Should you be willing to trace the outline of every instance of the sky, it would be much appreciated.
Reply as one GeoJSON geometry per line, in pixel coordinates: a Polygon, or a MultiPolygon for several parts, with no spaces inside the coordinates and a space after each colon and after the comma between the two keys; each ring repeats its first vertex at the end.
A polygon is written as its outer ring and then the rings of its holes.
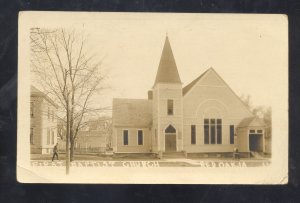
{"type": "Polygon", "coordinates": [[[87,50],[103,60],[103,66],[108,76],[105,82],[110,88],[98,96],[103,106],[110,106],[113,98],[147,98],[147,92],[153,86],[166,35],[168,35],[183,86],[183,87],[212,66],[238,96],[250,95],[254,106],[262,105],[270,107],[276,91],[277,76],[288,71],[288,59],[287,55],[288,45],[287,18],[283,15],[267,15],[208,14],[169,14],[147,13],[54,13],[49,12],[34,19],[31,24],[38,27],[52,28],[63,27],[83,31],[87,38],[87,50]]]}

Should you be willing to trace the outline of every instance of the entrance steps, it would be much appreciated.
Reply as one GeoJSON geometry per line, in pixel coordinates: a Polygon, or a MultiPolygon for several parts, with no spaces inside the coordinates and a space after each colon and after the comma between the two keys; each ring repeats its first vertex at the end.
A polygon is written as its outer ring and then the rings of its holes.
{"type": "Polygon", "coordinates": [[[172,158],[176,159],[174,158],[186,158],[186,154],[183,150],[182,152],[163,152],[162,154],[162,158],[172,159],[172,158]]]}
{"type": "Polygon", "coordinates": [[[252,157],[256,159],[265,159],[265,158],[262,152],[258,152],[252,151],[250,152],[251,156],[252,157]]]}

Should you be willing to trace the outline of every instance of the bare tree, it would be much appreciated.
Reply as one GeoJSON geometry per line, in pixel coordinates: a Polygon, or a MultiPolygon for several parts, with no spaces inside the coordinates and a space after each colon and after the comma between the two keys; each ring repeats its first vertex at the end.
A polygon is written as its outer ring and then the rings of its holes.
{"type": "MultiPolygon", "coordinates": [[[[45,93],[54,100],[59,107],[57,115],[64,123],[66,131],[66,151],[68,160],[70,148],[70,160],[74,160],[74,146],[76,137],[78,132],[88,116],[99,113],[104,108],[99,108],[95,103],[94,96],[98,95],[104,88],[103,81],[105,79],[101,63],[92,55],[87,51],[86,42],[84,35],[73,30],[57,29],[50,29],[32,28],[30,37],[31,39],[31,70],[45,93]]],[[[68,172],[69,163],[67,163],[67,174],[68,172]]]]}

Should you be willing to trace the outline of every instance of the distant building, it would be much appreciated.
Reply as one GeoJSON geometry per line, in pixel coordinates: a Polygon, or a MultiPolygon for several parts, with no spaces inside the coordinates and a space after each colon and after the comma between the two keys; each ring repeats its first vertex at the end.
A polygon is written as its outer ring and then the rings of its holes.
{"type": "Polygon", "coordinates": [[[146,153],[183,152],[188,154],[197,153],[232,153],[235,147],[242,153],[248,156],[251,151],[260,152],[265,152],[265,144],[264,131],[265,125],[261,119],[257,119],[244,104],[240,99],[217,73],[213,68],[208,69],[201,75],[184,87],[182,85],[168,37],[166,37],[155,81],[152,88],[148,93],[148,99],[113,99],[113,149],[115,153],[146,153]]]}
{"type": "Polygon", "coordinates": [[[31,153],[46,154],[52,153],[52,149],[57,142],[57,118],[55,114],[57,109],[57,105],[46,95],[42,92],[33,86],[31,86],[30,105],[30,143],[31,153]]]}
{"type": "Polygon", "coordinates": [[[92,120],[88,121],[85,127],[79,131],[75,141],[75,149],[76,151],[85,152],[103,152],[107,149],[111,147],[111,133],[112,129],[111,122],[111,118],[103,117],[100,118],[96,120],[92,120]]]}

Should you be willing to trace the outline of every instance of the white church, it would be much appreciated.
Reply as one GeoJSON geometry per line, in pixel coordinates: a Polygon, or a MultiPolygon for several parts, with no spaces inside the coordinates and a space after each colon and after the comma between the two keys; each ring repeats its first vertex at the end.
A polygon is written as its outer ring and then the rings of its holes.
{"type": "Polygon", "coordinates": [[[177,68],[168,37],[166,37],[155,81],[152,88],[148,93],[148,99],[139,99],[117,98],[113,99],[113,147],[114,153],[152,153],[161,155],[173,153],[178,155],[193,156],[208,156],[212,155],[225,156],[232,153],[236,147],[240,154],[247,157],[252,152],[265,152],[265,140],[264,135],[265,125],[262,119],[256,118],[240,99],[232,90],[213,68],[208,69],[201,75],[187,85],[183,87],[177,68]]]}

